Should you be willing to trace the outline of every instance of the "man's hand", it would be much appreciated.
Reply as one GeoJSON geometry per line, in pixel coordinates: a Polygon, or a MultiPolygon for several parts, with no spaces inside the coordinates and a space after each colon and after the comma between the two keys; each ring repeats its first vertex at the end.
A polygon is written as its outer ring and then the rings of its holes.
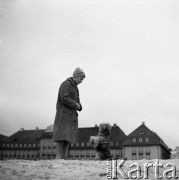
{"type": "Polygon", "coordinates": [[[80,110],[81,108],[80,104],[78,103],[76,103],[76,106],[77,110],[80,110]]]}

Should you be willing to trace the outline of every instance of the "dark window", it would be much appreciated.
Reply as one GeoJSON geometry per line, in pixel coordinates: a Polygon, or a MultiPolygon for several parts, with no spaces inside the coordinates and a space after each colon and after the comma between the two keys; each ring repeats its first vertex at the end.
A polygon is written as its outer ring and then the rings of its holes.
{"type": "Polygon", "coordinates": [[[147,142],[149,142],[149,138],[147,136],[145,140],[147,142]]]}
{"type": "Polygon", "coordinates": [[[139,138],[139,142],[142,142],[142,138],[139,138]]]}

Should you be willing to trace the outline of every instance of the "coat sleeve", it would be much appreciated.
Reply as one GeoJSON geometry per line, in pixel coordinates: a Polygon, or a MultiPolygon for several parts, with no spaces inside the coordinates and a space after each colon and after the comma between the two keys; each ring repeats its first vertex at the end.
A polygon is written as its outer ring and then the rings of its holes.
{"type": "Polygon", "coordinates": [[[70,82],[66,81],[62,83],[60,89],[60,95],[62,103],[68,107],[72,109],[76,109],[76,101],[70,98],[70,82]]]}

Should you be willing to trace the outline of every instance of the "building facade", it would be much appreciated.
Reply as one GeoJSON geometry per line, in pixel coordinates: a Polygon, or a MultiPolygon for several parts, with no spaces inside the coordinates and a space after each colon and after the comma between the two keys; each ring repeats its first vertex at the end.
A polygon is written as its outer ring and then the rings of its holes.
{"type": "MultiPolygon", "coordinates": [[[[71,143],[69,147],[68,156],[69,159],[76,159],[80,160],[81,159],[90,160],[95,158],[96,154],[96,153],[95,149],[91,146],[89,142],[89,138],[90,136],[94,136],[98,134],[98,126],[94,126],[96,127],[80,128],[79,129],[79,138],[78,143],[75,144],[71,143]]],[[[52,137],[53,125],[50,125],[42,134],[40,142],[40,158],[43,159],[51,159],[55,158],[56,154],[56,145],[57,144],[52,141],[52,137]]],[[[121,144],[124,139],[126,136],[122,130],[115,124],[112,127],[112,129],[110,139],[110,146],[111,152],[114,157],[121,158],[123,157],[121,144]]]]}
{"type": "Polygon", "coordinates": [[[39,150],[40,146],[40,139],[41,135],[44,130],[40,130],[37,128],[34,130],[26,130],[22,129],[14,134],[5,139],[6,140],[1,141],[0,146],[0,158],[1,160],[8,159],[24,159],[33,160],[38,159],[40,158],[40,154],[39,150]]]}
{"type": "Polygon", "coordinates": [[[128,135],[122,144],[123,148],[123,156],[131,160],[151,159],[170,159],[170,150],[160,137],[154,132],[150,130],[150,129],[146,127],[144,121],[141,126],[140,126],[136,129],[130,134],[128,135]]]}
{"type": "MultiPolygon", "coordinates": [[[[125,134],[115,123],[112,128],[109,145],[112,154],[114,158],[121,158],[125,157],[132,160],[149,159],[170,159],[170,150],[160,137],[154,132],[145,126],[145,123],[141,123],[143,124],[127,136],[125,134]]],[[[57,148],[56,143],[52,141],[53,125],[51,125],[46,128],[41,130],[37,128],[33,130],[26,130],[22,129],[19,131],[8,137],[1,135],[0,142],[0,160],[9,159],[26,159],[30,160],[43,159],[54,159],[56,156],[56,152],[57,148]]],[[[74,144],[71,143],[69,147],[68,156],[69,159],[75,159],[82,160],[80,159],[90,160],[95,158],[96,152],[94,148],[90,145],[89,140],[90,136],[94,136],[98,134],[98,127],[97,125],[94,127],[79,128],[79,138],[78,143],[74,144]]]]}

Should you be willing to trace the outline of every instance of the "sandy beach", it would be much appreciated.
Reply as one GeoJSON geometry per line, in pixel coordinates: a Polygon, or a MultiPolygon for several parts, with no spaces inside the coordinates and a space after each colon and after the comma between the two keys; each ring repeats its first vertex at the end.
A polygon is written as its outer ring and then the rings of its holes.
{"type": "MultiPolygon", "coordinates": [[[[81,179],[79,180],[101,179],[99,180],[107,179],[107,172],[108,174],[107,165],[107,161],[97,161],[89,160],[91,161],[83,160],[40,160],[36,161],[22,160],[6,160],[4,161],[0,161],[0,179],[5,180],[37,180],[42,179],[61,180],[65,180],[69,179],[76,180],[81,179]]],[[[133,163],[137,163],[143,168],[144,163],[155,163],[157,160],[143,160],[133,161],[127,160],[124,164],[122,168],[125,172],[131,171],[130,165],[133,163]]],[[[179,176],[179,160],[159,160],[165,167],[167,163],[173,163],[176,168],[176,175],[179,176]]],[[[154,175],[154,168],[149,168],[149,179],[156,179],[154,175]]],[[[164,168],[160,169],[160,173],[162,176],[163,171],[172,168],[164,168]]],[[[124,179],[118,172],[117,177],[119,179],[124,179]]],[[[122,160],[118,160],[119,162],[122,160]]]]}

